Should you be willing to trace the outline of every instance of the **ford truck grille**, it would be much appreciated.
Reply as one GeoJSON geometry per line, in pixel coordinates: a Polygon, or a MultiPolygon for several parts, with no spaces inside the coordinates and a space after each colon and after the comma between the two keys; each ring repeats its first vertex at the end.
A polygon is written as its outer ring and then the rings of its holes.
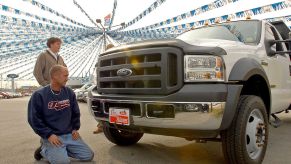
{"type": "Polygon", "coordinates": [[[98,75],[97,79],[98,83],[98,92],[102,93],[106,93],[135,94],[168,94],[177,90],[182,86],[182,70],[183,66],[182,57],[182,53],[179,49],[171,47],[161,47],[159,48],[141,49],[128,51],[124,51],[115,53],[100,57],[98,65],[98,75]]]}

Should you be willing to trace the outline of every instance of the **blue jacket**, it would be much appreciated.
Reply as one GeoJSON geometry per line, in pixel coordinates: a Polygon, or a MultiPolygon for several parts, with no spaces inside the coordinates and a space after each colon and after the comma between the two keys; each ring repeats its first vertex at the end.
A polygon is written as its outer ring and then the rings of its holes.
{"type": "Polygon", "coordinates": [[[80,126],[80,111],[76,99],[74,92],[68,87],[63,87],[58,95],[53,94],[51,90],[50,85],[45,87],[34,92],[30,99],[28,106],[28,121],[34,132],[43,138],[47,139],[50,135],[54,134],[57,135],[61,135],[70,133],[74,130],[79,130],[80,126]]]}

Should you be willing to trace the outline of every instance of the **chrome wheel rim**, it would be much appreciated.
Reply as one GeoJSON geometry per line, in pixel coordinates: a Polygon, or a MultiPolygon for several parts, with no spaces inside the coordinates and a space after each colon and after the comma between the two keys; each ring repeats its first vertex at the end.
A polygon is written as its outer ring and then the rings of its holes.
{"type": "Polygon", "coordinates": [[[245,138],[246,142],[246,146],[248,154],[251,159],[257,159],[260,155],[262,152],[264,145],[265,147],[266,131],[266,126],[264,118],[262,112],[258,109],[254,109],[250,114],[247,121],[246,130],[246,134],[245,138]]]}

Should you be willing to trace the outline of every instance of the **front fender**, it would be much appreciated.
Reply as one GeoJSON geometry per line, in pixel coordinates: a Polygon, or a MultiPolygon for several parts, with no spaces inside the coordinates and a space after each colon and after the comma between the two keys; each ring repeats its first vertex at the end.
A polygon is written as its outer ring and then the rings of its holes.
{"type": "MultiPolygon", "coordinates": [[[[269,82],[266,73],[262,67],[256,60],[248,58],[244,58],[242,59],[241,59],[236,63],[231,71],[228,82],[229,81],[236,81],[240,82],[238,84],[228,85],[228,93],[227,100],[225,108],[225,112],[223,117],[221,127],[220,125],[220,130],[224,130],[228,128],[231,124],[236,112],[237,106],[241,92],[243,88],[243,83],[252,77],[252,76],[257,75],[261,76],[264,79],[268,86],[269,86],[269,82]]],[[[270,87],[269,89],[269,96],[270,94],[270,87]]]]}
{"type": "Polygon", "coordinates": [[[229,76],[228,81],[247,81],[250,77],[254,75],[258,75],[262,76],[267,83],[268,85],[269,83],[266,73],[262,67],[256,60],[249,58],[243,58],[236,62],[235,64],[231,71],[229,76]]]}

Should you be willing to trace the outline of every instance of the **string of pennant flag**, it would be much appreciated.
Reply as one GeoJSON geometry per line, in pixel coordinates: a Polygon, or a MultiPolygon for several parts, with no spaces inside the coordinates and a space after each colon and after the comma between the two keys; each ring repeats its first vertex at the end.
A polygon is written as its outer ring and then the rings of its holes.
{"type": "MultiPolygon", "coordinates": [[[[213,24],[218,21],[219,22],[224,22],[228,20],[229,19],[233,20],[237,19],[241,19],[245,18],[249,16],[253,16],[267,13],[282,10],[291,7],[291,2],[288,0],[289,1],[284,1],[272,4],[243,11],[240,11],[233,14],[225,15],[208,19],[193,22],[172,26],[161,28],[145,30],[142,30],[142,28],[137,29],[133,30],[116,32],[124,35],[135,36],[142,36],[143,34],[158,33],[172,33],[177,34],[181,33],[186,30],[202,26],[206,23],[211,24],[213,24]]],[[[285,17],[284,20],[286,19],[285,17]]]]}
{"type": "Polygon", "coordinates": [[[88,30],[86,29],[73,26],[66,26],[64,25],[63,27],[57,26],[50,24],[46,23],[42,23],[29,20],[18,18],[17,18],[10,16],[4,15],[0,15],[0,22],[3,23],[10,23],[15,24],[21,26],[37,28],[41,28],[49,30],[67,31],[69,31],[84,32],[88,30]]]}
{"type": "MultiPolygon", "coordinates": [[[[154,30],[150,31],[152,32],[142,32],[138,34],[132,34],[128,35],[120,34],[115,36],[114,39],[123,44],[125,43],[139,41],[153,39],[171,38],[175,38],[176,37],[181,33],[184,32],[186,30],[180,31],[180,33],[174,33],[164,32],[158,32],[154,30]]],[[[291,15],[286,16],[273,18],[268,18],[264,20],[271,22],[275,21],[279,21],[290,22],[291,20],[291,15]]],[[[291,28],[291,26],[288,27],[291,28]]]]}
{"type": "MultiPolygon", "coordinates": [[[[217,0],[213,2],[177,16],[158,23],[153,24],[142,28],[126,31],[109,31],[108,33],[115,35],[114,39],[124,42],[152,39],[161,38],[170,38],[174,37],[183,32],[192,28],[200,27],[206,24],[206,23],[210,25],[219,22],[224,22],[229,19],[233,20],[237,20],[245,18],[248,16],[254,16],[281,10],[286,9],[291,7],[291,1],[289,0],[278,2],[271,4],[242,11],[237,12],[232,14],[224,15],[207,19],[173,26],[171,24],[193,16],[196,16],[202,13],[228,5],[228,4],[236,2],[240,0],[217,0]],[[169,27],[164,27],[160,28],[158,27],[169,25],[169,27]]],[[[10,12],[16,14],[34,18],[45,23],[42,23],[34,21],[5,15],[0,15],[0,23],[18,25],[27,28],[36,28],[43,29],[44,33],[59,32],[63,32],[72,35],[71,31],[72,32],[82,33],[84,34],[89,32],[94,33],[99,32],[89,27],[87,28],[83,28],[57,22],[35,15],[4,5],[0,4],[0,9],[6,12],[10,12]]],[[[15,36],[20,37],[24,39],[30,37],[27,35],[34,35],[33,31],[29,32],[25,32],[25,35],[21,34],[23,32],[19,29],[15,28],[13,30],[15,36]]],[[[30,2],[40,7],[44,10],[54,13],[57,12],[33,0],[22,0],[30,2]]],[[[147,9],[147,13],[149,13],[166,1],[167,0],[157,0],[150,6],[151,10],[147,9]]],[[[290,22],[290,15],[276,18],[271,18],[265,19],[268,21],[282,20],[285,22],[290,22]]],[[[141,17],[148,15],[143,12],[143,16],[138,16],[132,21],[126,24],[125,28],[131,25],[142,18],[141,17]]],[[[112,18],[113,19],[115,10],[118,2],[114,0],[113,14],[112,18]]],[[[7,36],[1,36],[1,38],[6,39],[11,39],[7,36]]],[[[110,24],[113,24],[111,19],[110,24]]]]}
{"type": "Polygon", "coordinates": [[[23,23],[23,19],[20,19],[8,16],[1,15],[0,17],[1,27],[1,35],[0,48],[3,47],[14,47],[19,48],[19,46],[27,44],[31,44],[33,40],[39,40],[43,39],[43,41],[45,40],[53,34],[61,37],[70,38],[76,35],[85,36],[93,35],[97,32],[95,30],[80,28],[74,28],[76,29],[62,27],[63,28],[52,25],[40,23],[30,22],[30,24],[28,20],[24,20],[28,22],[23,23]]]}
{"type": "MultiPolygon", "coordinates": [[[[7,38],[3,37],[3,39],[0,43],[0,51],[1,49],[2,48],[12,48],[18,50],[16,49],[30,48],[28,47],[32,48],[35,46],[45,46],[45,41],[46,41],[48,36],[38,37],[32,38],[31,35],[25,35],[29,38],[28,39],[18,40],[16,40],[16,36],[15,36],[9,41],[4,40],[7,38]]],[[[75,41],[78,40],[83,39],[94,34],[84,33],[76,33],[69,35],[66,34],[68,33],[59,33],[59,37],[62,38],[63,42],[67,43],[72,41],[75,40],[75,41]]]]}
{"type": "MultiPolygon", "coordinates": [[[[147,40],[152,39],[172,38],[178,37],[177,36],[181,33],[185,31],[180,31],[176,33],[164,32],[165,31],[159,32],[158,32],[154,30],[150,31],[152,32],[142,32],[138,34],[129,34],[131,35],[125,34],[118,34],[112,37],[116,40],[121,43],[123,44],[131,42],[147,40]]],[[[270,18],[266,19],[265,20],[270,22],[282,20],[280,21],[289,22],[291,21],[291,15],[287,16],[274,18],[270,18]]],[[[289,28],[291,28],[290,25],[289,28]]]]}
{"type": "Polygon", "coordinates": [[[153,11],[163,4],[166,0],[158,0],[156,1],[145,10],[132,20],[125,24],[126,25],[115,30],[113,31],[119,31],[124,29],[134,24],[140,20],[144,17],[146,16],[153,11]]]}
{"type": "Polygon", "coordinates": [[[84,13],[91,22],[93,24],[99,29],[101,29],[96,23],[87,13],[78,3],[76,0],[73,0],[74,4],[80,9],[82,13],[84,13]]]}
{"type": "MultiPolygon", "coordinates": [[[[137,22],[154,10],[167,0],[157,0],[149,7],[122,28],[115,31],[109,31],[113,21],[118,0],[114,0],[113,9],[109,19],[111,19],[106,37],[101,37],[102,34],[100,30],[97,30],[79,23],[34,0],[22,0],[28,2],[33,5],[69,21],[66,23],[57,22],[49,19],[0,4],[0,55],[0,69],[2,74],[7,73],[15,72],[20,75],[20,78],[33,78],[31,72],[33,68],[32,64],[41,50],[46,49],[46,41],[48,37],[57,36],[63,40],[63,56],[68,62],[68,67],[73,68],[72,71],[77,80],[84,78],[83,73],[88,74],[97,61],[97,56],[103,49],[103,43],[101,39],[113,37],[114,41],[108,39],[108,43],[125,43],[152,39],[169,38],[175,37],[183,32],[192,28],[202,27],[206,24],[210,25],[219,22],[225,22],[229,19],[234,20],[238,20],[243,19],[249,16],[255,16],[263,14],[270,13],[277,11],[282,11],[284,16],[272,18],[272,17],[264,19],[271,22],[281,20],[290,25],[291,17],[290,12],[283,12],[290,11],[291,4],[291,0],[280,0],[281,2],[271,4],[242,11],[236,11],[232,14],[212,16],[202,20],[185,23],[179,21],[205,13],[210,11],[236,2],[241,0],[216,0],[213,2],[190,11],[154,24],[140,28],[126,31],[125,28],[130,26],[137,22]]],[[[83,9],[79,6],[81,10],[91,21],[95,23],[83,9]]]]}
{"type": "Polygon", "coordinates": [[[109,30],[110,30],[115,16],[115,12],[117,5],[117,0],[114,0],[113,8],[112,15],[108,29],[109,30]]]}
{"type": "MultiPolygon", "coordinates": [[[[287,22],[291,22],[291,15],[287,15],[289,16],[280,17],[270,18],[264,19],[270,22],[279,21],[287,22]]],[[[290,26],[289,28],[291,28],[290,26]]]]}
{"type": "Polygon", "coordinates": [[[89,28],[89,27],[81,23],[77,22],[74,20],[73,20],[70,18],[62,14],[47,6],[42,4],[43,3],[38,2],[34,0],[24,0],[22,1],[28,2],[37,7],[52,14],[56,14],[55,15],[64,19],[76,25],[77,25],[81,26],[85,28],[89,28]]]}
{"type": "Polygon", "coordinates": [[[220,8],[232,3],[238,2],[240,0],[215,0],[215,1],[206,5],[201,6],[195,9],[185,13],[179,15],[168,19],[160,22],[158,23],[152,24],[141,28],[141,30],[146,30],[156,28],[169,24],[176,22],[178,22],[185,19],[192,17],[197,16],[203,13],[216,9],[220,8]]]}
{"type": "MultiPolygon", "coordinates": [[[[70,25],[60,22],[54,21],[50,19],[45,18],[37,15],[22,11],[5,5],[0,4],[0,9],[3,11],[19,15],[23,15],[24,16],[33,18],[39,21],[49,23],[57,26],[61,26],[71,28],[84,28],[79,26],[74,26],[70,25]]],[[[28,20],[23,19],[21,20],[23,24],[27,24],[26,22],[30,21],[28,20]]],[[[17,18],[12,19],[14,20],[17,18]]],[[[32,21],[30,22],[35,22],[33,21],[32,21]]]]}

